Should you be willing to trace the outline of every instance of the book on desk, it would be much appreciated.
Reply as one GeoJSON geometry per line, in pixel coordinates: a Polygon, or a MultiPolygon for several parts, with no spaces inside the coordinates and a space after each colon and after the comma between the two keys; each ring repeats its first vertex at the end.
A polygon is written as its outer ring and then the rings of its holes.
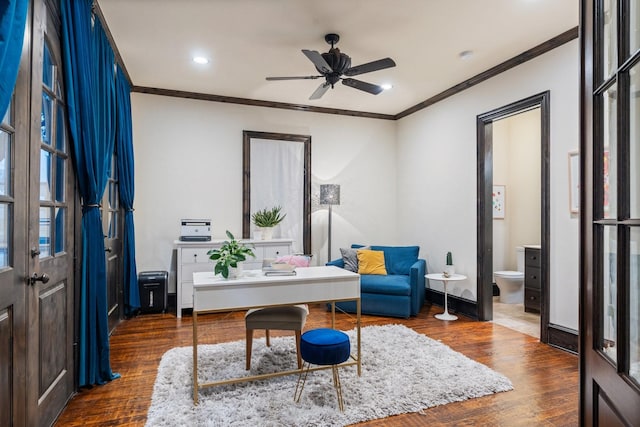
{"type": "Polygon", "coordinates": [[[262,271],[265,276],[294,276],[297,274],[296,273],[295,269],[284,269],[269,267],[263,267],[262,271]]]}

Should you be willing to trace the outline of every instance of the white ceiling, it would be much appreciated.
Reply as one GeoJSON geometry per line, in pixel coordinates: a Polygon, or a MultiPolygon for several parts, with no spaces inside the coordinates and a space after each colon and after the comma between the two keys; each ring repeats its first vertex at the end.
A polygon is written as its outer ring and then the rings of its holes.
{"type": "Polygon", "coordinates": [[[388,114],[396,114],[564,32],[579,25],[579,2],[575,0],[225,0],[97,0],[134,85],[207,94],[388,114]],[[302,53],[301,49],[329,51],[323,35],[333,32],[341,35],[337,47],[351,57],[353,66],[390,56],[397,63],[396,67],[354,77],[374,84],[391,83],[393,88],[378,95],[373,95],[339,84],[315,102],[307,99],[323,80],[265,81],[266,76],[301,76],[318,74],[313,65],[302,53]],[[210,57],[210,63],[203,66],[191,62],[194,54],[210,57]],[[460,60],[459,53],[468,50],[475,52],[470,59],[460,60]]]}

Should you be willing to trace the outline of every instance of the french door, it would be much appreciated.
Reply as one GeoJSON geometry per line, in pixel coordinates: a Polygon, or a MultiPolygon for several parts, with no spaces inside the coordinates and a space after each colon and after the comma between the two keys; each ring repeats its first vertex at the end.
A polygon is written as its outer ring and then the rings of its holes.
{"type": "Polygon", "coordinates": [[[581,17],[582,63],[582,101],[581,184],[581,335],[580,340],[581,374],[581,424],[588,426],[623,426],[640,425],[640,148],[640,0],[583,0],[581,17]]]}
{"type": "Polygon", "coordinates": [[[124,293],[122,267],[122,240],[123,224],[119,198],[119,190],[117,153],[113,153],[111,166],[102,202],[101,214],[105,239],[104,243],[106,260],[107,282],[108,325],[110,334],[124,316],[124,293]]]}
{"type": "Polygon", "coordinates": [[[28,50],[24,48],[21,63],[13,98],[5,117],[0,118],[0,368],[0,426],[25,425],[27,416],[25,403],[26,399],[27,306],[27,244],[27,190],[29,131],[28,69],[29,57],[28,50]]]}
{"type": "Polygon", "coordinates": [[[32,44],[30,157],[28,192],[29,196],[28,210],[29,274],[27,293],[28,310],[27,393],[28,425],[51,425],[74,391],[74,263],[74,205],[76,198],[67,123],[61,49],[59,9],[56,3],[46,0],[34,1],[32,44]]]}

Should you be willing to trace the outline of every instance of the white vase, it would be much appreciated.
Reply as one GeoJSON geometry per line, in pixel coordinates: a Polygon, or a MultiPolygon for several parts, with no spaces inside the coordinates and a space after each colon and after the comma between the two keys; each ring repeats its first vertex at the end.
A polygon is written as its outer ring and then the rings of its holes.
{"type": "Polygon", "coordinates": [[[241,276],[243,271],[243,262],[238,262],[236,267],[229,267],[229,273],[228,278],[231,279],[237,278],[241,276]]]}
{"type": "Polygon", "coordinates": [[[271,240],[273,237],[273,227],[263,227],[261,228],[262,234],[262,240],[271,240]]]}

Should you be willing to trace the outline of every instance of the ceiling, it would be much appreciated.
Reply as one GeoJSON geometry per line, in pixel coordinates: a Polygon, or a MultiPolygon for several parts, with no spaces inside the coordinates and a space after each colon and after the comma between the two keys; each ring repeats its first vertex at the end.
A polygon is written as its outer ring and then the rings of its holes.
{"type": "Polygon", "coordinates": [[[97,0],[134,86],[138,86],[258,100],[385,114],[397,114],[449,88],[577,26],[579,19],[579,1],[573,0],[225,0],[97,0]],[[338,83],[318,101],[307,99],[324,79],[310,80],[266,81],[266,76],[296,76],[319,75],[313,64],[302,54],[301,48],[326,53],[330,47],[323,39],[328,32],[341,35],[337,47],[351,57],[353,66],[388,57],[396,61],[396,67],[360,75],[354,78],[376,84],[391,83],[394,87],[376,96],[338,83]],[[209,57],[210,63],[199,66],[191,60],[196,55],[209,57]],[[464,51],[473,51],[471,58],[462,59],[459,54],[464,51]]]}

